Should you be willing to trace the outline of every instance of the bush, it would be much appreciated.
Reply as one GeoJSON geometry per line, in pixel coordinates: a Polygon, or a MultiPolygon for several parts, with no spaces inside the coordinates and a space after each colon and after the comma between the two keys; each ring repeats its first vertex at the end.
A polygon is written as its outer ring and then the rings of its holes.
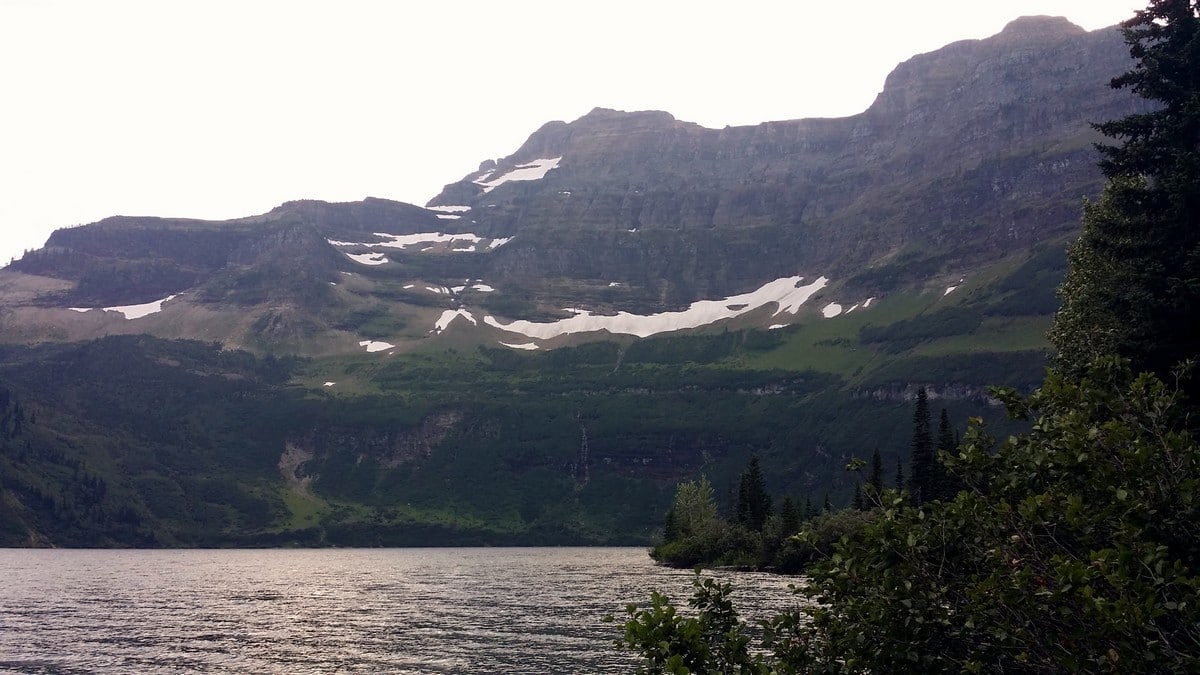
{"type": "MultiPolygon", "coordinates": [[[[905,493],[886,491],[882,511],[863,525],[859,536],[843,537],[830,557],[810,568],[809,608],[781,614],[770,622],[762,645],[771,655],[749,666],[730,660],[705,668],[726,672],[1191,672],[1200,670],[1200,493],[1200,447],[1185,427],[1187,410],[1176,393],[1150,374],[1133,375],[1125,363],[1104,359],[1077,382],[1051,372],[1042,387],[1026,400],[1009,391],[996,392],[1013,415],[1032,421],[1030,432],[997,445],[975,419],[956,457],[946,457],[949,466],[967,485],[954,500],[910,507],[905,493]]],[[[649,615],[631,612],[626,635],[645,629],[649,615]]],[[[645,644],[626,639],[625,645],[649,656],[645,644]]],[[[653,663],[668,663],[670,655],[655,653],[653,663]]],[[[653,611],[666,616],[671,608],[657,605],[653,611]]]]}

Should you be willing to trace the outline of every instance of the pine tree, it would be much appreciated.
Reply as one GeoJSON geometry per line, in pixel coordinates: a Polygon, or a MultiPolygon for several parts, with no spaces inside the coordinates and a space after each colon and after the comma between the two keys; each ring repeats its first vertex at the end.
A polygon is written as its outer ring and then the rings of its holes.
{"type": "MultiPolygon", "coordinates": [[[[937,453],[939,457],[943,454],[951,456],[956,455],[958,444],[956,438],[956,433],[951,423],[947,409],[943,407],[940,414],[937,447],[937,453]]],[[[959,489],[958,482],[946,470],[942,462],[938,460],[935,464],[935,495],[932,497],[941,500],[952,499],[959,489]]]]}
{"type": "Polygon", "coordinates": [[[930,415],[927,394],[924,387],[919,387],[916,396],[913,415],[913,430],[911,444],[911,467],[910,488],[913,502],[918,505],[936,497],[936,464],[931,432],[930,415]]]}
{"type": "Polygon", "coordinates": [[[883,462],[878,448],[875,448],[872,456],[871,467],[867,483],[870,489],[868,496],[874,502],[878,502],[879,498],[883,490],[883,462]]]}
{"type": "Polygon", "coordinates": [[[747,467],[741,476],[737,495],[736,518],[738,523],[753,531],[761,531],[772,512],[772,500],[763,477],[757,456],[752,456],[749,461],[747,467]]]}
{"type": "Polygon", "coordinates": [[[895,484],[897,490],[902,490],[906,488],[905,478],[903,470],[903,463],[902,459],[898,454],[897,461],[895,484]]]}
{"type": "Polygon", "coordinates": [[[795,501],[789,496],[784,498],[781,504],[779,517],[780,523],[780,532],[785,537],[790,536],[796,533],[800,530],[800,524],[802,517],[800,509],[795,501]]]}
{"type": "MultiPolygon", "coordinates": [[[[1149,370],[1166,379],[1180,362],[1200,354],[1195,328],[1200,318],[1200,2],[1196,0],[1154,0],[1123,25],[1125,39],[1136,62],[1133,69],[1110,82],[1114,88],[1127,88],[1151,102],[1151,111],[1096,125],[1103,134],[1122,143],[1102,148],[1101,169],[1109,180],[1098,203],[1085,205],[1081,235],[1071,248],[1069,272],[1058,292],[1063,302],[1050,334],[1059,369],[1078,376],[1098,355],[1113,354],[1130,359],[1135,371],[1149,370]]],[[[1194,396],[1200,378],[1192,378],[1185,387],[1194,396]]]]}

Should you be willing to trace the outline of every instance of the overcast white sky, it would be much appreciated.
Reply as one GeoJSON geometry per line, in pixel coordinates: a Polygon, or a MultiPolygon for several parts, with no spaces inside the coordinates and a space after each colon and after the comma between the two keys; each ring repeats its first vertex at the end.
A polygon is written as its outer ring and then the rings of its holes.
{"type": "Polygon", "coordinates": [[[706,126],[745,125],[771,120],[856,114],[868,106],[897,62],[957,40],[990,36],[1019,15],[1061,15],[1090,30],[1116,24],[1146,4],[1137,0],[1007,0],[1000,2],[861,0],[856,2],[613,0],[583,3],[556,1],[266,1],[0,0],[0,264],[44,243],[51,230],[118,214],[227,218],[262,213],[285,201],[304,198],[346,201],[375,196],[422,204],[486,159],[507,156],[546,120],[574,120],[597,106],[628,110],[657,109],[706,126]]]}

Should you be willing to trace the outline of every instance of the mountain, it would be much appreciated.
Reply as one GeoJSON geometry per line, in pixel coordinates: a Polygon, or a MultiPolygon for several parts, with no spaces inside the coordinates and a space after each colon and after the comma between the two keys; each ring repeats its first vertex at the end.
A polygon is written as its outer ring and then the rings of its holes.
{"type": "Polygon", "coordinates": [[[667,112],[594,110],[576,121],[547,123],[510,156],[484,162],[422,207],[375,198],[353,203],[290,202],[262,215],[227,221],[121,217],[54,232],[44,247],[0,270],[0,543],[188,545],[645,542],[655,530],[676,480],[701,474],[732,481],[751,454],[761,455],[775,490],[814,497],[849,494],[846,460],[879,447],[894,459],[907,445],[908,396],[921,384],[957,415],[994,416],[985,385],[1027,386],[1039,380],[1066,240],[1077,229],[1081,200],[1100,191],[1092,123],[1138,111],[1140,102],[1106,84],[1131,63],[1116,29],[1087,32],[1057,17],[1020,18],[992,38],[959,42],[899,64],[870,109],[849,118],[781,121],[718,130],[676,120],[667,112]]]}

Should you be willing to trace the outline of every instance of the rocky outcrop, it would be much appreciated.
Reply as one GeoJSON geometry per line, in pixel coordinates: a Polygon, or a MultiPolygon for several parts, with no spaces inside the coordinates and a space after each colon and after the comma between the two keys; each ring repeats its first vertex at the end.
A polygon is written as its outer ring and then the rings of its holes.
{"type": "Polygon", "coordinates": [[[965,267],[1076,229],[1082,197],[1096,194],[1100,182],[1092,143],[1099,139],[1089,124],[1130,113],[1138,105],[1129,93],[1110,90],[1107,81],[1129,67],[1127,52],[1116,29],[1086,32],[1061,18],[1029,17],[1015,21],[993,38],[960,42],[910,59],[896,68],[872,107],[849,118],[793,120],[717,130],[679,121],[664,112],[622,112],[598,109],[571,123],[544,124],[517,152],[447,187],[431,204],[469,203],[480,234],[517,237],[489,261],[488,278],[533,284],[548,277],[629,285],[640,298],[669,305],[741,291],[784,274],[817,272],[843,278],[902,251],[936,251],[945,267],[965,267]],[[542,180],[505,183],[485,192],[479,180],[484,170],[495,176],[541,158],[563,158],[542,180]]]}

